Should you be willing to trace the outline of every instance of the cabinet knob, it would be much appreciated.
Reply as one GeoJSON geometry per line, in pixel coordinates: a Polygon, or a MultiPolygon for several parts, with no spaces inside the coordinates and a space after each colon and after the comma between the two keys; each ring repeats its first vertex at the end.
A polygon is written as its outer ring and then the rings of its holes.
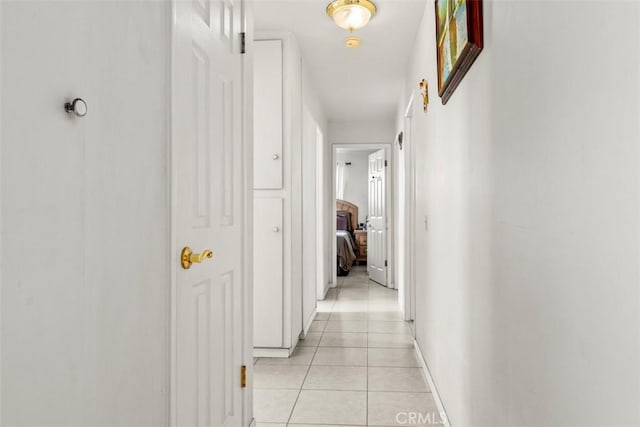
{"type": "Polygon", "coordinates": [[[279,227],[273,227],[273,232],[277,232],[275,233],[279,232],[279,227]]]}
{"type": "Polygon", "coordinates": [[[279,155],[277,154],[273,154],[272,158],[273,160],[277,160],[279,159],[279,155]]]}
{"type": "Polygon", "coordinates": [[[87,113],[88,110],[86,102],[80,98],[75,98],[70,102],[66,102],[64,105],[65,112],[70,114],[74,114],[79,117],[84,117],[87,113]]]}

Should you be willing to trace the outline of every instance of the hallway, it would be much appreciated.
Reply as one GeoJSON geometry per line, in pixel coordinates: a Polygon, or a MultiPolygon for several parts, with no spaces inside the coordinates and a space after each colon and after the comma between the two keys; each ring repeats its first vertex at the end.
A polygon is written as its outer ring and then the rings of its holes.
{"type": "Polygon", "coordinates": [[[353,269],[348,276],[339,278],[337,288],[330,290],[325,300],[318,303],[318,313],[306,339],[301,341],[290,359],[259,358],[254,365],[255,417],[259,426],[272,427],[288,425],[358,425],[387,426],[408,424],[415,425],[439,425],[440,417],[413,349],[413,339],[407,323],[402,320],[397,301],[397,291],[388,289],[368,280],[365,267],[359,266],[353,269]],[[420,414],[424,421],[419,424],[406,422],[411,415],[420,414]]]}

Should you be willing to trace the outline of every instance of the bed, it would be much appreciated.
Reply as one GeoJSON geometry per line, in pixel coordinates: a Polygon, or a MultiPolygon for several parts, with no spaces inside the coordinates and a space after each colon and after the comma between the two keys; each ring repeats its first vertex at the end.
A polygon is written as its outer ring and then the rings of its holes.
{"type": "Polygon", "coordinates": [[[357,227],[358,213],[358,207],[352,203],[342,200],[336,200],[336,232],[337,254],[337,272],[339,276],[344,276],[348,274],[359,255],[359,251],[354,236],[354,231],[357,227]]]}

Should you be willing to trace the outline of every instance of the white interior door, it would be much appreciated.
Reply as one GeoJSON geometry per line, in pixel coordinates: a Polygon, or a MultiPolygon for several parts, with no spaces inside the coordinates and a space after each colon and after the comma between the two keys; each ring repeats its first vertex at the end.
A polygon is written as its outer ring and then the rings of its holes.
{"type": "Polygon", "coordinates": [[[369,182],[368,193],[369,215],[367,242],[368,248],[368,269],[371,280],[375,281],[383,285],[387,286],[387,223],[386,200],[386,158],[385,149],[381,149],[369,155],[369,182]]]}
{"type": "Polygon", "coordinates": [[[240,371],[242,363],[242,318],[241,289],[242,277],[241,164],[241,63],[239,47],[241,0],[209,0],[187,1],[175,0],[173,75],[172,141],[174,165],[174,196],[175,240],[173,245],[176,268],[173,356],[173,423],[179,427],[241,425],[242,395],[240,385],[240,371]],[[188,246],[197,254],[211,248],[213,256],[184,269],[180,264],[181,251],[188,246]]]}

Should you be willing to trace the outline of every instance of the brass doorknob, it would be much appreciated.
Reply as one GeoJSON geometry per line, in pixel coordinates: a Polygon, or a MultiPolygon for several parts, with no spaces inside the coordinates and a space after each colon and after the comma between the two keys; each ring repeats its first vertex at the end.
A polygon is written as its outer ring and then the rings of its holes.
{"type": "Polygon", "coordinates": [[[181,253],[181,265],[183,269],[189,269],[193,263],[200,263],[206,259],[213,257],[213,252],[209,249],[205,249],[201,254],[193,253],[189,247],[184,247],[181,253]]]}

